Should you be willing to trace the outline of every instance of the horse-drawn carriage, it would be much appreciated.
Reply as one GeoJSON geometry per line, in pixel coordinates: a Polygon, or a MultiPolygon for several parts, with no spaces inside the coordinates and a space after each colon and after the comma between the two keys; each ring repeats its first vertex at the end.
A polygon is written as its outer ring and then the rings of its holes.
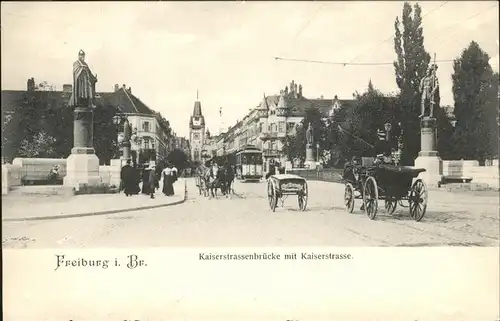
{"type": "Polygon", "coordinates": [[[195,182],[199,190],[199,194],[206,197],[208,196],[217,197],[217,191],[219,188],[223,195],[230,196],[230,194],[234,194],[233,184],[234,180],[234,172],[230,166],[226,165],[227,166],[221,166],[216,169],[214,168],[200,167],[197,171],[195,182]]]}
{"type": "Polygon", "coordinates": [[[428,192],[426,184],[420,179],[413,180],[422,172],[426,169],[417,169],[410,167],[376,163],[365,166],[351,162],[346,165],[343,175],[343,180],[345,184],[344,204],[348,213],[353,213],[354,207],[355,199],[362,199],[364,210],[370,219],[375,219],[378,209],[378,200],[384,200],[386,210],[389,215],[393,214],[396,209],[398,203],[403,207],[405,207],[401,201],[406,200],[409,204],[410,217],[418,222],[424,217],[427,208],[428,192]]]}
{"type": "Polygon", "coordinates": [[[279,174],[270,176],[268,182],[267,190],[269,205],[272,211],[275,211],[279,199],[281,202],[281,206],[283,207],[285,199],[290,195],[297,195],[298,199],[298,205],[300,210],[305,211],[307,206],[308,194],[308,188],[307,181],[303,178],[299,176],[290,174],[279,174]]]}

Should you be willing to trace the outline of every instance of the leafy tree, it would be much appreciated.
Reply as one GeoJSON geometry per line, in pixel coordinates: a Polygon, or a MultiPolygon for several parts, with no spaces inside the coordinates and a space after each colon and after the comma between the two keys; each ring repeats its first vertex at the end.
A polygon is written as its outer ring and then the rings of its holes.
{"type": "Polygon", "coordinates": [[[178,149],[175,149],[169,153],[167,157],[167,160],[171,163],[180,171],[186,168],[188,164],[188,158],[186,154],[182,150],[178,149]]]}
{"type": "Polygon", "coordinates": [[[453,142],[454,128],[444,108],[439,107],[434,109],[434,117],[436,118],[437,136],[437,149],[439,153],[441,158],[446,159],[455,159],[454,146],[453,142]]]}
{"type": "MultiPolygon", "coordinates": [[[[384,129],[385,123],[390,122],[396,130],[396,124],[395,111],[397,106],[395,97],[386,96],[372,88],[357,97],[354,106],[345,111],[344,119],[339,119],[340,127],[346,131],[340,131],[338,140],[343,155],[348,158],[355,156],[374,156],[376,153],[374,147],[378,139],[377,130],[384,129]]],[[[394,141],[397,135],[393,135],[394,141]]]]}
{"type": "Polygon", "coordinates": [[[5,115],[2,130],[2,156],[9,162],[17,156],[20,156],[18,152],[22,144],[32,140],[35,135],[41,130],[41,120],[43,113],[42,102],[39,95],[34,92],[26,92],[18,99],[20,100],[14,102],[13,114],[5,115]]]}
{"type": "Polygon", "coordinates": [[[414,5],[413,10],[409,3],[405,2],[403,8],[401,22],[397,16],[394,25],[395,29],[394,46],[397,55],[397,59],[394,63],[396,82],[400,90],[400,109],[397,116],[403,127],[403,148],[402,163],[408,165],[412,164],[420,149],[420,125],[418,116],[420,113],[420,97],[419,88],[420,80],[424,77],[431,58],[424,48],[424,42],[421,12],[421,7],[417,4],[414,5]]]}
{"type": "Polygon", "coordinates": [[[489,63],[490,56],[481,49],[479,45],[473,41],[454,62],[454,72],[452,76],[453,84],[452,88],[455,102],[454,112],[457,120],[454,138],[457,156],[466,159],[475,159],[482,161],[488,157],[498,155],[498,124],[496,124],[496,118],[498,114],[498,74],[494,73],[489,63]]]}
{"type": "MultiPolygon", "coordinates": [[[[296,158],[305,159],[306,139],[306,132],[310,122],[313,129],[313,139],[314,145],[319,142],[320,151],[324,149],[328,144],[325,138],[326,130],[326,125],[322,118],[320,110],[311,103],[309,107],[306,109],[306,113],[304,118],[296,129],[295,135],[290,135],[285,138],[284,151],[290,160],[296,158]]],[[[317,149],[315,145],[313,149],[317,149]]]]}
{"type": "Polygon", "coordinates": [[[94,135],[93,133],[94,141],[94,148],[97,156],[102,164],[107,164],[115,155],[118,149],[117,134],[117,126],[114,125],[113,118],[116,114],[117,110],[115,106],[107,105],[98,105],[94,110],[93,125],[94,135]]]}
{"type": "Polygon", "coordinates": [[[44,131],[41,131],[33,136],[32,138],[26,138],[22,140],[18,153],[19,156],[27,158],[50,158],[57,157],[55,147],[56,139],[48,134],[44,131]]]}

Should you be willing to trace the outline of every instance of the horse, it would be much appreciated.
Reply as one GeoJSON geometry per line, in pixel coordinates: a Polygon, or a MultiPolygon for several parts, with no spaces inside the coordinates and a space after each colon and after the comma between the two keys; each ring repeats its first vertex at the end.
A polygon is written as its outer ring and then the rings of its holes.
{"type": "Polygon", "coordinates": [[[205,196],[217,197],[217,189],[219,186],[219,181],[217,178],[219,170],[217,173],[214,173],[213,168],[208,168],[203,177],[204,181],[205,193],[204,191],[205,196]]]}
{"type": "Polygon", "coordinates": [[[234,194],[233,184],[235,177],[235,173],[231,165],[225,165],[224,168],[224,187],[225,195],[230,195],[231,193],[234,194]]]}

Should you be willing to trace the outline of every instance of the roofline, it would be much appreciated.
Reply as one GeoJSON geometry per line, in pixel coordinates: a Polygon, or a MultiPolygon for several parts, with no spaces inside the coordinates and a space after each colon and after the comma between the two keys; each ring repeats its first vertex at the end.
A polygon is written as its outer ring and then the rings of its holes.
{"type": "Polygon", "coordinates": [[[132,100],[131,99],[126,89],[124,88],[120,88],[121,91],[122,89],[125,93],[127,97],[131,103],[132,105],[135,109],[138,114],[138,110],[136,106],[132,100]]]}

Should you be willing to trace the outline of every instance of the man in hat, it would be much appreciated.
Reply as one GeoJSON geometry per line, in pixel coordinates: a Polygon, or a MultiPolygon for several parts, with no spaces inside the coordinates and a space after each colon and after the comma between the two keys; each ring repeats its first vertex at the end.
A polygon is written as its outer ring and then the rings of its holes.
{"type": "Polygon", "coordinates": [[[421,113],[419,117],[421,118],[425,117],[426,105],[429,105],[429,117],[433,118],[433,111],[435,102],[435,98],[437,91],[439,87],[439,83],[436,74],[438,68],[435,63],[428,68],[426,76],[421,80],[419,89],[421,94],[421,113]]]}
{"type": "Polygon", "coordinates": [[[131,166],[131,160],[127,158],[126,164],[122,167],[121,172],[121,181],[122,187],[126,196],[133,195],[135,191],[135,188],[134,188],[136,184],[134,174],[134,170],[131,166]]]}
{"type": "Polygon", "coordinates": [[[155,173],[156,166],[154,165],[150,165],[149,170],[149,179],[148,184],[149,186],[150,198],[153,199],[155,198],[154,195],[156,187],[156,171],[155,173]]]}

